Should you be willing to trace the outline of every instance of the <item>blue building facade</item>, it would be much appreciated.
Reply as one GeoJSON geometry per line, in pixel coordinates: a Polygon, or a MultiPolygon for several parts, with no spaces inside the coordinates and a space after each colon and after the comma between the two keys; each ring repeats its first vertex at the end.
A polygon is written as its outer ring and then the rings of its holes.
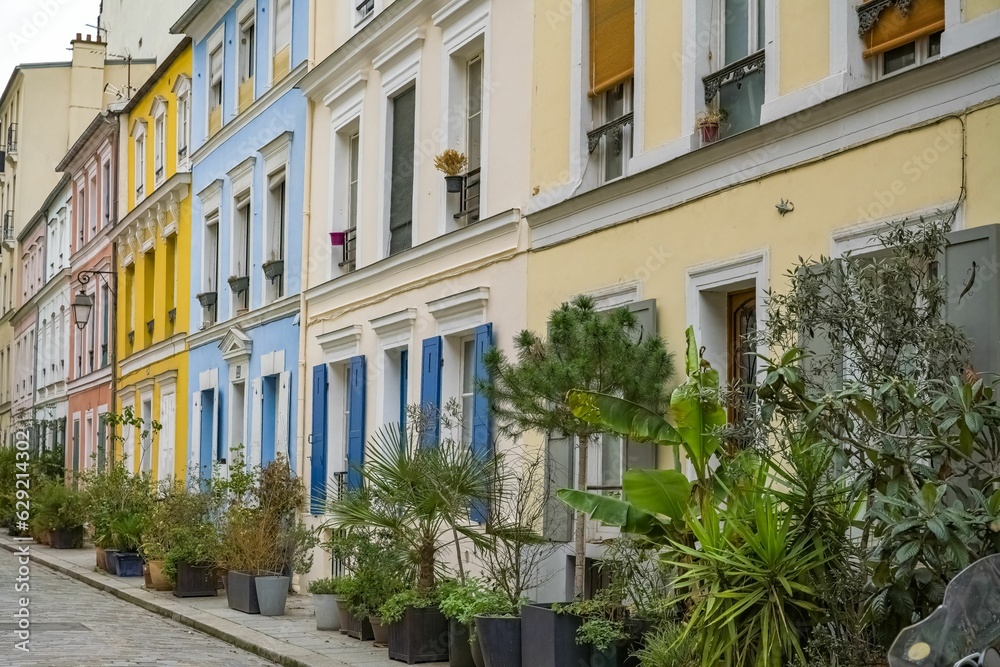
{"type": "Polygon", "coordinates": [[[189,468],[204,477],[225,472],[241,447],[248,465],[265,464],[284,454],[296,470],[296,414],[300,326],[299,303],[301,284],[307,105],[296,85],[307,67],[309,0],[246,0],[228,3],[208,0],[195,3],[174,26],[172,31],[190,35],[193,41],[192,118],[189,141],[192,178],[192,252],[189,275],[178,278],[191,280],[191,330],[187,337],[190,379],[189,468]]]}

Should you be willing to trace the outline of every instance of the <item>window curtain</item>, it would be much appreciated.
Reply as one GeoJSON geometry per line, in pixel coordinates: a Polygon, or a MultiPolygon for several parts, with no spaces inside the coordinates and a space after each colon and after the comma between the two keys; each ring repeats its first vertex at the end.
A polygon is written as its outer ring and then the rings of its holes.
{"type": "Polygon", "coordinates": [[[945,11],[944,0],[895,0],[881,10],[873,24],[864,35],[866,49],[863,54],[866,59],[914,41],[924,36],[943,30],[945,26],[945,11]]]}
{"type": "Polygon", "coordinates": [[[631,78],[634,71],[634,0],[590,0],[590,40],[591,96],[596,96],[631,78]]]}

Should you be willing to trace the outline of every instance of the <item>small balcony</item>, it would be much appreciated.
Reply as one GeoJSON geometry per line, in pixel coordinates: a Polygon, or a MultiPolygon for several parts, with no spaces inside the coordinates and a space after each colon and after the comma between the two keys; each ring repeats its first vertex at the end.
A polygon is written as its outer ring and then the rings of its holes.
{"type": "Polygon", "coordinates": [[[716,108],[723,113],[726,122],[720,125],[719,138],[724,138],[758,126],[765,93],[765,50],[759,50],[703,78],[706,107],[716,108]]]}
{"type": "Polygon", "coordinates": [[[18,123],[11,123],[8,127],[6,141],[6,155],[17,155],[18,135],[18,123]]]}
{"type": "Polygon", "coordinates": [[[461,207],[458,213],[455,214],[455,219],[465,224],[472,224],[479,221],[480,217],[481,182],[481,168],[477,168],[470,171],[463,177],[461,195],[461,207]]]}
{"type": "Polygon", "coordinates": [[[356,236],[357,230],[355,226],[346,230],[343,247],[343,258],[338,266],[349,273],[356,270],[356,236]]]}
{"type": "Polygon", "coordinates": [[[0,230],[0,240],[7,249],[13,249],[15,241],[14,216],[14,210],[9,210],[4,214],[3,221],[2,230],[0,230]]]}

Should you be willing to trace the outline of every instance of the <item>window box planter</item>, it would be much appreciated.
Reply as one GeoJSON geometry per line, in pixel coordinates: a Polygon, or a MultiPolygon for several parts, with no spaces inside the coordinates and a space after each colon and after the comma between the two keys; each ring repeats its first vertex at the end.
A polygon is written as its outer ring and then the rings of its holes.
{"type": "Polygon", "coordinates": [[[151,320],[147,322],[146,323],[146,329],[148,334],[152,335],[155,327],[155,320],[151,320]]]}
{"type": "Polygon", "coordinates": [[[262,268],[265,275],[269,280],[273,280],[283,275],[284,269],[284,261],[280,259],[274,259],[276,260],[271,260],[262,264],[262,268]]]}
{"type": "Polygon", "coordinates": [[[190,597],[216,597],[217,576],[214,567],[210,566],[193,565],[183,561],[178,563],[175,585],[165,590],[173,590],[174,596],[183,598],[190,597]]]}
{"type": "Polygon", "coordinates": [[[139,577],[143,576],[143,562],[138,553],[133,552],[113,551],[107,551],[108,567],[109,573],[113,574],[120,577],[139,577]]]}
{"type": "Polygon", "coordinates": [[[338,596],[335,594],[314,594],[313,597],[317,630],[326,631],[336,631],[340,629],[341,623],[338,605],[338,596]]]}
{"type": "MultiPolygon", "coordinates": [[[[476,616],[476,636],[480,643],[486,664],[490,667],[522,667],[521,617],[476,616]]],[[[599,663],[583,663],[587,664],[601,664],[599,663]]]]}
{"type": "Polygon", "coordinates": [[[461,623],[454,619],[449,620],[449,667],[476,667],[472,652],[472,648],[469,627],[461,623]]]}
{"type": "Polygon", "coordinates": [[[451,193],[461,193],[464,187],[465,177],[464,175],[457,175],[453,176],[445,176],[446,192],[451,193]]]}
{"type": "Polygon", "coordinates": [[[538,667],[577,667],[582,664],[589,664],[590,656],[590,648],[576,643],[576,632],[584,620],[580,617],[568,614],[558,614],[552,610],[552,604],[525,604],[521,609],[521,647],[523,664],[538,667]]]}
{"type": "Polygon", "coordinates": [[[411,607],[406,609],[403,618],[389,627],[388,652],[390,659],[398,660],[410,664],[427,662],[448,661],[449,623],[437,607],[419,608],[411,607]]]}
{"type": "Polygon", "coordinates": [[[135,340],[135,334],[134,330],[127,332],[127,338],[129,345],[133,345],[135,340]]]}
{"type": "Polygon", "coordinates": [[[231,276],[228,280],[231,289],[234,294],[239,294],[245,292],[249,286],[249,276],[231,276]]]}
{"type": "Polygon", "coordinates": [[[226,590],[228,606],[233,609],[249,614],[260,614],[260,609],[255,580],[258,575],[235,571],[229,571],[226,581],[226,590]]]}
{"type": "Polygon", "coordinates": [[[280,616],[284,615],[286,601],[290,584],[290,577],[285,576],[263,575],[255,578],[255,583],[260,614],[264,616],[280,616]]]}
{"type": "Polygon", "coordinates": [[[50,541],[52,548],[59,549],[74,549],[82,547],[83,539],[83,526],[77,526],[75,527],[52,530],[50,534],[50,541]]]}
{"type": "Polygon", "coordinates": [[[216,304],[217,296],[217,292],[213,291],[209,292],[203,292],[196,295],[197,300],[198,300],[202,307],[206,308],[216,304]]]}

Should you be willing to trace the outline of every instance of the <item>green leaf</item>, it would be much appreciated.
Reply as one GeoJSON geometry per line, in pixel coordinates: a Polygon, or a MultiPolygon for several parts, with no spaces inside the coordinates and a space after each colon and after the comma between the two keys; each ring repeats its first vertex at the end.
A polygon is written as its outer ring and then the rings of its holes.
{"type": "Polygon", "coordinates": [[[605,525],[621,527],[625,532],[643,534],[648,533],[652,528],[656,518],[652,515],[636,508],[626,501],[608,496],[572,489],[558,489],[557,496],[560,500],[576,510],[584,513],[605,525]]]}
{"type": "Polygon", "coordinates": [[[567,403],[574,416],[580,419],[625,436],[636,442],[651,442],[662,445],[675,445],[681,443],[681,437],[677,430],[660,415],[640,405],[624,399],[600,393],[580,390],[571,390],[567,395],[567,403]]]}
{"type": "Polygon", "coordinates": [[[692,376],[700,369],[700,356],[695,338],[693,326],[689,326],[685,332],[686,343],[685,368],[687,376],[692,376]]]}
{"type": "Polygon", "coordinates": [[[685,475],[673,470],[628,470],[623,475],[623,491],[628,502],[638,510],[654,514],[662,514],[678,521],[685,516],[691,496],[691,484],[685,475]]]}
{"type": "Polygon", "coordinates": [[[948,530],[943,520],[939,517],[932,517],[927,523],[927,527],[941,542],[946,542],[948,538],[948,530]]]}
{"type": "Polygon", "coordinates": [[[938,495],[938,489],[932,482],[926,482],[921,489],[921,494],[924,502],[924,506],[927,511],[932,512],[937,503],[938,495]]]}
{"type": "Polygon", "coordinates": [[[972,411],[965,413],[965,423],[972,434],[979,434],[982,430],[984,426],[984,419],[980,413],[972,411]]]}
{"type": "Polygon", "coordinates": [[[914,540],[903,544],[896,552],[894,556],[894,559],[897,564],[902,564],[907,562],[914,558],[919,553],[921,545],[920,541],[914,540]]]}

